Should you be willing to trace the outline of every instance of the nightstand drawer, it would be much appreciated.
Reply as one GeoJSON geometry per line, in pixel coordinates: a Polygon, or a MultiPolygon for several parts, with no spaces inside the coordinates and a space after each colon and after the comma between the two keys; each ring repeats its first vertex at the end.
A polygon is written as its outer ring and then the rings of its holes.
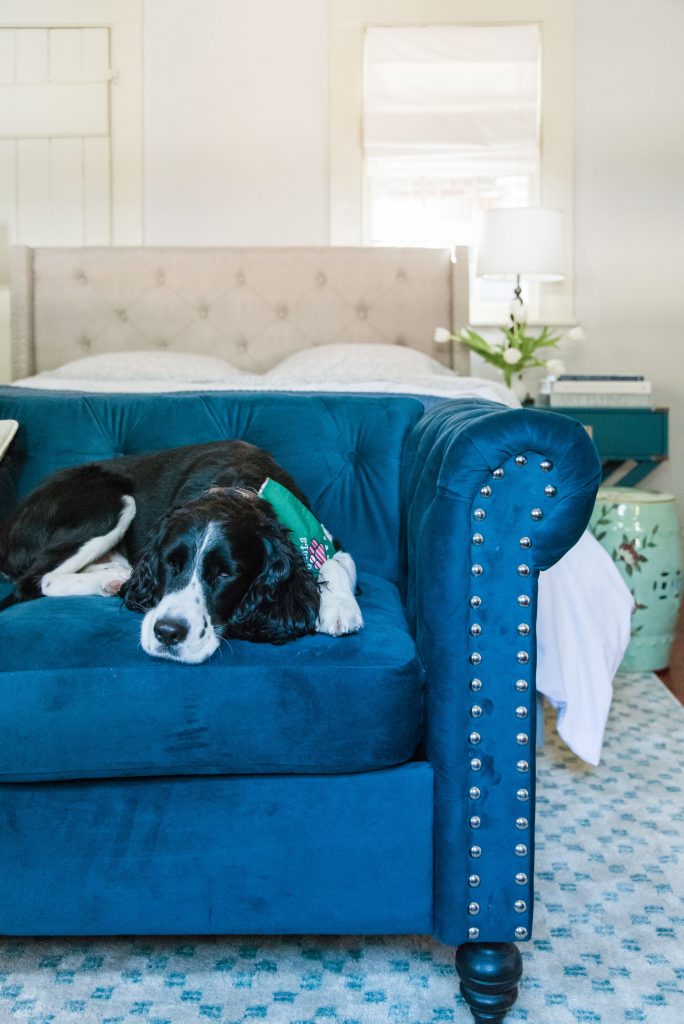
{"type": "Polygon", "coordinates": [[[649,459],[654,461],[666,458],[668,453],[668,409],[585,409],[579,408],[567,409],[554,407],[551,411],[579,420],[589,431],[602,459],[607,460],[649,459]]]}

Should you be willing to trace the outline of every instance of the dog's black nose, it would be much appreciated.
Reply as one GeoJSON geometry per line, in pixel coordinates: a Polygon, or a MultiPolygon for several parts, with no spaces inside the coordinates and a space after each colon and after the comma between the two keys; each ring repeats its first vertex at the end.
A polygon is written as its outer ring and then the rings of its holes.
{"type": "Polygon", "coordinates": [[[155,624],[153,630],[156,637],[164,645],[169,646],[180,643],[187,637],[189,627],[185,621],[166,618],[161,618],[155,624]]]}

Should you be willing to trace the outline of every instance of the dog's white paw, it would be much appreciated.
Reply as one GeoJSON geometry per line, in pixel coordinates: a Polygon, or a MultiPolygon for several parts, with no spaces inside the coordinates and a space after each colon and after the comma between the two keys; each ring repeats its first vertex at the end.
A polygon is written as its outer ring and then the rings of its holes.
{"type": "Polygon", "coordinates": [[[319,617],[316,628],[317,632],[336,637],[342,636],[359,632],[364,626],[363,618],[360,607],[353,597],[332,597],[328,595],[322,595],[319,617]]]}

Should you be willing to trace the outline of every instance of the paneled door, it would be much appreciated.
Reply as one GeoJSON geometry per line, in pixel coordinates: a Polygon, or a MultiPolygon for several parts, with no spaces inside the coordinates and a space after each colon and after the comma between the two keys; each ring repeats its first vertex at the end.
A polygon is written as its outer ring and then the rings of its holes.
{"type": "Polygon", "coordinates": [[[0,7],[0,231],[10,243],[33,245],[76,245],[140,244],[143,239],[142,192],[142,0],[2,0],[0,7]]]}

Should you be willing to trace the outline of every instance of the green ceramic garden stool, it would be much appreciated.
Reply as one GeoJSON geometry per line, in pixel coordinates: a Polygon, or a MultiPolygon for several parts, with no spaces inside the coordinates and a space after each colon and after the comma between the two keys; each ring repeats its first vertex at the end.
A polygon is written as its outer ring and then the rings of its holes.
{"type": "Polygon", "coordinates": [[[668,664],[681,597],[682,559],[678,521],[673,495],[617,486],[600,488],[589,527],[596,538],[610,554],[634,597],[636,607],[632,622],[632,637],[620,669],[628,671],[657,670],[665,668],[668,664]]]}

